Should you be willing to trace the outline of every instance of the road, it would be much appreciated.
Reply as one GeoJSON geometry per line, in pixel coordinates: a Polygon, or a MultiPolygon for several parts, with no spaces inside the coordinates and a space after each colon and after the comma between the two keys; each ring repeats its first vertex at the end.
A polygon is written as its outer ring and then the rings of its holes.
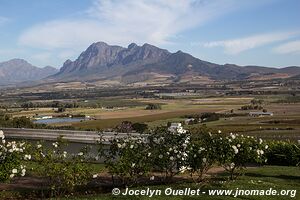
{"type": "MultiPolygon", "coordinates": [[[[4,133],[6,139],[18,139],[23,140],[21,139],[27,140],[25,139],[34,140],[38,140],[53,141],[57,140],[57,138],[61,136],[65,139],[71,142],[86,143],[92,144],[97,142],[100,138],[99,132],[93,131],[77,131],[71,130],[41,129],[37,129],[17,128],[0,128],[4,133]]],[[[107,132],[103,132],[102,134],[102,138],[107,141],[111,138],[116,137],[125,137],[129,135],[135,136],[139,136],[141,134],[137,133],[127,133],[107,132]]]]}

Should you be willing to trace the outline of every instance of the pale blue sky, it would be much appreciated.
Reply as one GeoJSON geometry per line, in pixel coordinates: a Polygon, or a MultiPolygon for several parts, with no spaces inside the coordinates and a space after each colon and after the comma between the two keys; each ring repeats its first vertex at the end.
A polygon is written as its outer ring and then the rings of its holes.
{"type": "Polygon", "coordinates": [[[37,66],[51,65],[60,68],[66,59],[74,59],[93,42],[102,41],[116,45],[126,46],[133,41],[140,45],[147,42],[167,49],[172,52],[179,50],[185,51],[200,59],[221,64],[228,63],[233,63],[241,65],[260,65],[276,67],[281,67],[295,65],[300,66],[300,0],[295,0],[163,0],[0,0],[0,62],[15,58],[22,58],[37,66]]]}

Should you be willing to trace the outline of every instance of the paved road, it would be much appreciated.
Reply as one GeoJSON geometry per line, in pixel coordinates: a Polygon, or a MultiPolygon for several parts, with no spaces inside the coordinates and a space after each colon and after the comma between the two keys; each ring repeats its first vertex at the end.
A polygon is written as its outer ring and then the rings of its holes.
{"type": "MultiPolygon", "coordinates": [[[[71,142],[88,143],[95,143],[100,140],[99,132],[93,131],[84,131],[62,130],[42,129],[38,129],[16,128],[0,128],[4,133],[5,137],[9,139],[20,139],[41,140],[52,141],[56,140],[59,136],[63,136],[63,138],[71,142]]],[[[128,136],[128,134],[135,136],[141,135],[138,133],[125,133],[107,132],[103,132],[103,135],[102,133],[104,139],[109,139],[116,136],[119,137],[124,137],[128,136]]]]}

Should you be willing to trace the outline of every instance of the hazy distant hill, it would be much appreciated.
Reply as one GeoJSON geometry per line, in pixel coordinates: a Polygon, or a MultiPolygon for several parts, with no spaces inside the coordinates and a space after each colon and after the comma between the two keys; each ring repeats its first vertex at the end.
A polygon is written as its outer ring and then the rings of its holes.
{"type": "Polygon", "coordinates": [[[32,65],[26,61],[22,59],[13,59],[8,61],[0,63],[0,85],[5,85],[17,83],[25,81],[32,81],[41,79],[54,74],[58,72],[56,68],[48,66],[43,68],[39,68],[32,65]]]}

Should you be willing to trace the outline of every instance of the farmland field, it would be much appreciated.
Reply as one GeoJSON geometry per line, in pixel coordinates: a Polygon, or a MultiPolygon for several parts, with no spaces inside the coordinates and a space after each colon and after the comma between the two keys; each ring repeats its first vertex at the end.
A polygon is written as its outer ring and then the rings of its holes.
{"type": "MultiPolygon", "coordinates": [[[[253,91],[240,91],[236,92],[231,90],[220,91],[214,89],[196,92],[186,92],[176,91],[162,92],[150,90],[150,95],[146,90],[139,96],[135,88],[124,94],[104,95],[100,97],[94,94],[103,94],[94,92],[83,94],[75,90],[68,92],[68,98],[65,97],[65,93],[55,92],[49,98],[49,93],[29,93],[13,95],[7,94],[2,98],[1,117],[2,126],[7,127],[48,129],[87,130],[125,132],[134,132],[153,133],[160,128],[165,131],[172,121],[182,123],[184,129],[191,133],[192,138],[200,138],[209,132],[223,134],[225,139],[231,133],[248,136],[252,136],[256,139],[261,138],[270,145],[279,141],[286,141],[283,146],[273,147],[276,155],[282,151],[287,158],[277,160],[279,165],[290,165],[288,166],[276,166],[271,162],[265,166],[255,163],[249,163],[243,175],[234,180],[228,180],[229,173],[225,172],[219,161],[215,161],[212,168],[206,173],[204,181],[195,183],[188,173],[176,175],[172,182],[158,182],[154,184],[149,183],[147,173],[142,179],[147,178],[146,183],[129,185],[131,189],[138,189],[147,188],[164,190],[169,187],[180,189],[185,188],[200,188],[205,191],[212,189],[267,189],[271,188],[299,190],[299,169],[296,165],[300,138],[300,103],[297,96],[291,93],[278,94],[274,91],[266,95],[262,90],[252,95],[253,91]],[[69,121],[56,119],[72,117],[85,120],[73,122],[52,123],[45,125],[35,123],[36,118],[41,118],[45,116],[59,121],[69,121]],[[249,112],[272,113],[272,115],[250,116],[249,112]],[[192,123],[186,122],[192,119],[196,121],[192,123]],[[133,129],[134,126],[146,129],[133,129]],[[293,164],[286,164],[289,160],[293,164]]],[[[58,160],[50,161],[46,160],[44,164],[26,161],[28,166],[28,173],[24,178],[14,179],[11,185],[5,183],[0,186],[11,190],[0,192],[0,197],[7,198],[25,195],[33,199],[35,194],[40,194],[39,188],[33,192],[28,188],[36,188],[39,182],[50,184],[39,178],[41,172],[37,168],[53,164],[53,173],[55,174],[70,167],[70,174],[74,173],[70,178],[77,175],[71,166],[78,166],[81,171],[89,166],[89,170],[96,178],[91,180],[91,175],[87,178],[89,190],[84,187],[74,193],[68,193],[68,199],[149,199],[143,196],[137,196],[130,198],[123,196],[111,196],[112,186],[111,177],[125,176],[122,170],[130,170],[135,163],[121,162],[114,173],[110,167],[116,167],[117,163],[110,166],[106,163],[97,164],[94,157],[81,165],[71,164],[66,160],[61,164],[63,153],[58,160]],[[23,182],[31,183],[24,188],[23,182]],[[62,169],[57,168],[62,164],[62,169]],[[87,190],[83,194],[81,190],[87,190]]],[[[216,196],[202,195],[200,199],[260,199],[260,196],[216,196]]],[[[74,155],[82,155],[75,153],[81,150],[78,146],[70,144],[69,148],[63,149],[74,155]]],[[[132,149],[132,154],[126,159],[134,159],[141,151],[132,149]]],[[[154,169],[149,172],[162,178],[162,171],[154,169]]],[[[282,199],[281,196],[264,196],[264,199],[282,199]]],[[[152,199],[171,199],[166,196],[156,196],[152,199]]],[[[47,146],[56,146],[52,141],[48,141],[47,146]]],[[[172,196],[172,199],[184,199],[179,196],[172,196]]],[[[199,197],[183,197],[190,199],[199,199],[199,197]]],[[[154,150],[165,147],[163,145],[154,149],[154,150]]],[[[49,151],[60,153],[64,151],[54,151],[49,151]]],[[[36,148],[33,152],[40,152],[36,148]]],[[[144,159],[144,155],[137,160],[144,159]]],[[[44,174],[42,169],[42,176],[49,176],[44,174]]],[[[166,153],[169,150],[161,150],[166,153]]],[[[98,151],[94,148],[93,153],[98,151]]],[[[220,155],[222,151],[215,154],[220,155]]]]}

